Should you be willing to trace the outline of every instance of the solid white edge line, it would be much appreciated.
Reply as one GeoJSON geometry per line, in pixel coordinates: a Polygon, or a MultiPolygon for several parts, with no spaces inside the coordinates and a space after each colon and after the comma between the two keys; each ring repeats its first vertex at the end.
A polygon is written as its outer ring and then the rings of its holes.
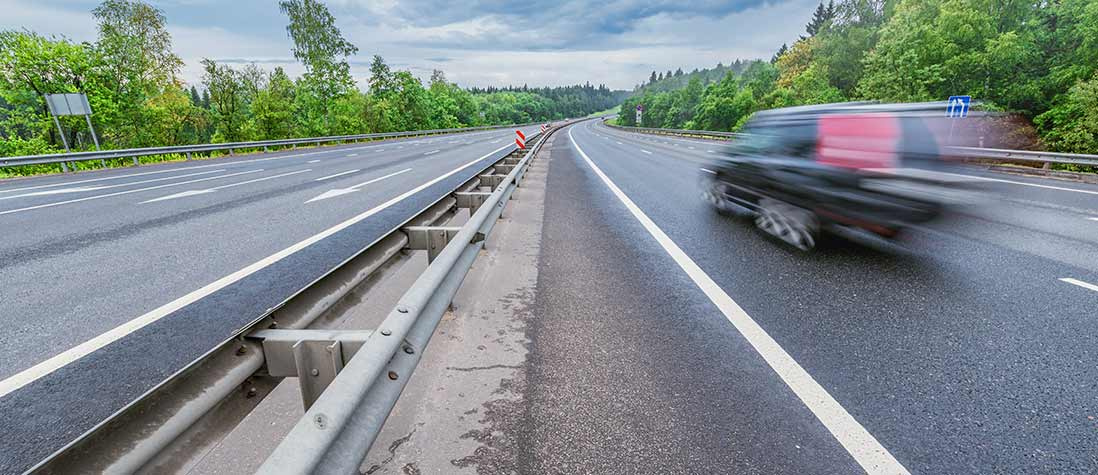
{"type": "Polygon", "coordinates": [[[132,333],[192,303],[267,267],[307,247],[374,215],[399,202],[511,146],[508,144],[452,170],[362,213],[215,281],[99,335],[85,342],[0,381],[0,398],[132,333]]]}
{"type": "Polygon", "coordinates": [[[422,155],[431,155],[437,153],[438,153],[442,150],[431,150],[433,151],[426,152],[422,155]]]}
{"type": "Polygon", "coordinates": [[[594,172],[676,263],[737,329],[759,354],[867,473],[874,474],[909,474],[907,470],[804,369],[673,241],[595,164],[576,142],[569,127],[569,138],[577,151],[594,172]]]}
{"type": "Polygon", "coordinates": [[[1060,281],[1074,285],[1094,291],[1098,291],[1098,285],[1091,284],[1087,282],[1082,281],[1072,278],[1059,278],[1060,281]]]}
{"type": "Polygon", "coordinates": [[[353,169],[355,170],[350,170],[323,177],[317,178],[313,181],[324,181],[333,178],[353,173],[360,171],[360,169],[353,169]]]}

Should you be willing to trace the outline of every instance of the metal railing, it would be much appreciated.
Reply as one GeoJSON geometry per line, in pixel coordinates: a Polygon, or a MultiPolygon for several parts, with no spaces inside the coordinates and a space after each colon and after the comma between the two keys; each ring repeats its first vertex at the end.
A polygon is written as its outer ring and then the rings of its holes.
{"type": "MultiPolygon", "coordinates": [[[[1053,152],[1002,149],[971,147],[947,147],[948,154],[953,157],[977,160],[1009,162],[1040,163],[1047,170],[1051,163],[1080,165],[1094,167],[1098,167],[1098,155],[1061,153],[1053,152]]],[[[623,126],[607,123],[610,127],[626,131],[651,134],[709,138],[723,140],[741,138],[747,135],[742,133],[715,131],[652,128],[623,126]]]]}
{"type": "Polygon", "coordinates": [[[484,244],[485,240],[542,144],[542,139],[515,165],[487,199],[441,251],[424,272],[401,298],[376,331],[370,334],[362,347],[320,396],[259,470],[263,473],[356,473],[421,357],[423,351],[484,244]]]}
{"type": "Polygon", "coordinates": [[[467,132],[526,126],[532,124],[517,124],[519,125],[483,126],[465,128],[410,131],[336,136],[225,143],[154,147],[93,151],[5,157],[0,157],[0,167],[58,163],[64,165],[69,162],[126,158],[132,158],[135,166],[140,164],[138,158],[148,156],[182,155],[189,159],[195,154],[219,151],[227,151],[230,156],[237,150],[262,148],[266,151],[273,147],[279,147],[303,145],[316,145],[382,139],[467,132]]]}
{"type": "Polygon", "coordinates": [[[547,136],[567,124],[528,136],[529,151],[520,158],[507,158],[517,150],[513,145],[466,182],[377,240],[274,311],[198,359],[31,469],[44,473],[80,471],[130,473],[180,470],[190,460],[188,452],[200,452],[225,434],[286,376],[298,376],[307,412],[261,468],[262,473],[355,473],[400,395],[427,344],[489,234],[547,136]],[[354,289],[407,250],[427,250],[430,264],[376,330],[310,330],[310,326],[354,289]],[[469,208],[471,217],[460,229],[432,225],[459,208],[469,208]],[[491,186],[492,192],[475,191],[482,186],[491,186]]]}

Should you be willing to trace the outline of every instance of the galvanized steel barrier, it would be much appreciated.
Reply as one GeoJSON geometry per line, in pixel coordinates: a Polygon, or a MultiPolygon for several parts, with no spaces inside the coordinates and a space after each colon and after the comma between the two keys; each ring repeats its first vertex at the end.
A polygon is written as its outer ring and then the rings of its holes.
{"type": "Polygon", "coordinates": [[[185,452],[206,450],[231,428],[222,427],[224,415],[247,414],[283,377],[298,377],[307,412],[261,468],[262,473],[355,473],[404,388],[440,320],[546,137],[560,127],[527,138],[532,147],[520,158],[507,158],[517,150],[513,146],[492,164],[484,167],[476,176],[372,244],[240,334],[235,335],[30,470],[52,474],[79,471],[114,473],[177,471],[194,456],[185,452]],[[404,250],[427,250],[430,264],[376,330],[344,330],[306,329],[317,318],[404,250]],[[470,208],[471,218],[460,228],[431,225],[454,209],[470,208]],[[491,186],[492,192],[475,191],[482,186],[491,186]]]}
{"type": "Polygon", "coordinates": [[[139,165],[139,157],[147,156],[182,155],[189,159],[196,153],[205,153],[217,151],[228,151],[231,156],[235,150],[252,149],[304,145],[319,145],[327,143],[337,143],[376,139],[410,137],[425,135],[444,134],[526,126],[530,124],[485,126],[451,129],[442,129],[381,133],[259,141],[141,148],[79,152],[24,156],[0,157],[0,167],[59,163],[63,165],[68,162],[125,158],[133,158],[133,165],[139,165]]]}

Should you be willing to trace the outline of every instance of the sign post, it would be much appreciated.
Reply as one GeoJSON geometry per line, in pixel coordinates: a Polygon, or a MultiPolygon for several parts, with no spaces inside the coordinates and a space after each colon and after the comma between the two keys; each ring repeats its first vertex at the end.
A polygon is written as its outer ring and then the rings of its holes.
{"type": "Polygon", "coordinates": [[[636,107],[636,123],[638,127],[643,125],[642,124],[642,115],[644,110],[644,106],[639,104],[636,107]]]}
{"type": "Polygon", "coordinates": [[[971,100],[971,96],[967,95],[949,96],[947,103],[947,117],[954,119],[951,122],[949,137],[947,141],[947,145],[952,145],[952,141],[956,119],[967,117],[969,111],[971,100]]]}
{"type": "MultiPolygon", "coordinates": [[[[89,104],[86,95],[81,93],[65,93],[63,94],[46,94],[45,97],[48,108],[58,130],[67,153],[71,151],[63,129],[59,121],[58,117],[63,116],[69,116],[84,115],[97,151],[101,149],[93,126],[90,119],[92,112],[89,104]]],[[[66,164],[62,162],[63,171],[67,171],[66,164]]]]}

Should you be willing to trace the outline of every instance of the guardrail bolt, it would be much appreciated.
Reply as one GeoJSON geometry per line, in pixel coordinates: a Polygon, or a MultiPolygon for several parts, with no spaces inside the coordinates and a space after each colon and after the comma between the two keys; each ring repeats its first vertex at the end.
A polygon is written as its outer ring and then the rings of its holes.
{"type": "Polygon", "coordinates": [[[398,378],[398,374],[395,372],[392,371],[388,372],[388,378],[391,380],[397,380],[398,378]]]}
{"type": "Polygon", "coordinates": [[[410,355],[415,353],[415,349],[409,346],[405,346],[404,349],[403,349],[405,353],[410,355]]]}
{"type": "Polygon", "coordinates": [[[237,355],[239,356],[243,355],[247,353],[247,347],[245,346],[240,346],[236,352],[237,355]]]}
{"type": "Polygon", "coordinates": [[[247,398],[251,398],[256,396],[258,390],[254,387],[250,387],[247,391],[246,396],[247,398]]]}
{"type": "Polygon", "coordinates": [[[315,368],[311,370],[311,375],[315,377],[318,376],[319,376],[319,370],[315,368]]]}
{"type": "Polygon", "coordinates": [[[391,331],[387,329],[383,329],[380,333],[384,336],[389,336],[391,335],[391,331]]]}
{"type": "Polygon", "coordinates": [[[325,415],[319,414],[314,417],[313,421],[317,428],[321,429],[325,429],[327,426],[325,415]]]}
{"type": "Polygon", "coordinates": [[[397,311],[400,313],[408,313],[408,311],[409,311],[407,307],[402,305],[403,306],[398,306],[397,311]]]}

